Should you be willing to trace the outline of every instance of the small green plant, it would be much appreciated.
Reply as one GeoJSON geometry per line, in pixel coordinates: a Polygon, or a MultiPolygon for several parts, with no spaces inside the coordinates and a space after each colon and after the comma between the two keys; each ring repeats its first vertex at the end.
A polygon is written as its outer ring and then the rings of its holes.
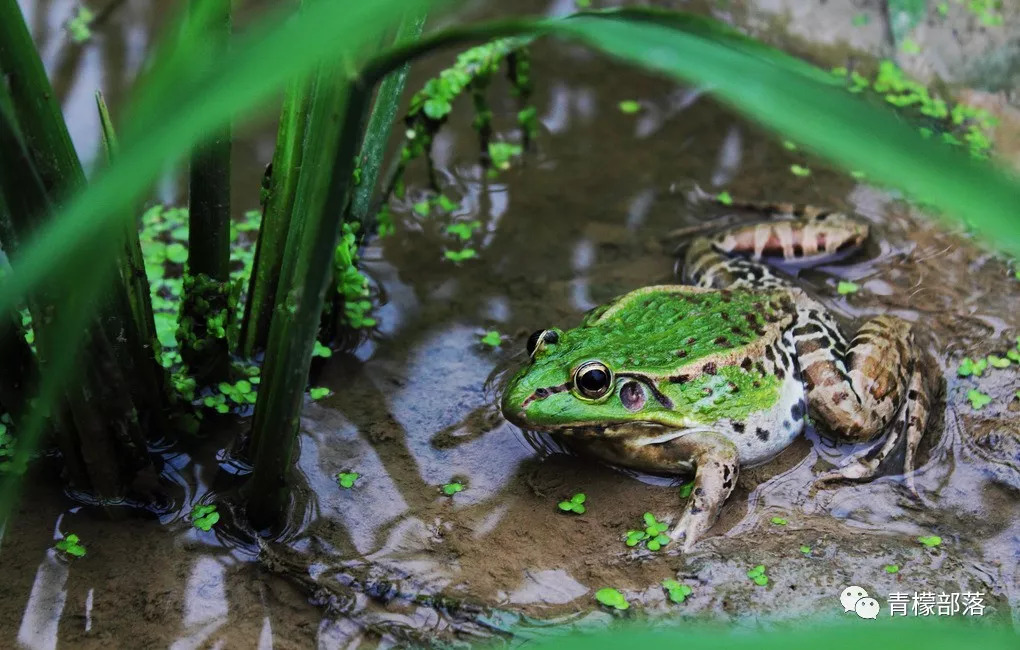
{"type": "Polygon", "coordinates": [[[219,521],[220,515],[217,511],[217,506],[213,504],[196,504],[193,508],[191,514],[191,518],[193,526],[198,529],[207,532],[219,521]]]}
{"type": "Polygon", "coordinates": [[[840,281],[837,286],[837,292],[841,295],[845,295],[855,293],[860,289],[859,285],[853,282],[847,281],[840,281]]]}
{"type": "Polygon", "coordinates": [[[969,358],[965,357],[961,361],[958,367],[957,372],[958,376],[963,377],[973,376],[980,377],[988,364],[987,360],[983,358],[974,361],[969,358]]]}
{"type": "Polygon", "coordinates": [[[468,241],[481,226],[479,219],[466,222],[460,222],[449,224],[446,228],[446,232],[458,238],[463,242],[468,241]]]}
{"type": "Polygon", "coordinates": [[[685,499],[690,497],[693,491],[694,487],[694,481],[693,479],[679,486],[679,494],[680,498],[685,499]]]}
{"type": "Polygon", "coordinates": [[[498,331],[489,331],[481,337],[481,343],[491,347],[499,347],[502,341],[502,337],[498,331]]]}
{"type": "Polygon", "coordinates": [[[257,393],[251,382],[246,379],[242,379],[233,383],[225,382],[221,382],[218,386],[219,392],[226,398],[238,405],[255,404],[257,397],[257,393]]]}
{"type": "Polygon", "coordinates": [[[758,565],[747,571],[747,577],[751,579],[757,586],[765,586],[769,583],[769,579],[766,573],[766,569],[765,565],[758,565]]]}
{"type": "Polygon", "coordinates": [[[689,586],[672,579],[665,579],[661,583],[671,601],[678,604],[683,602],[693,593],[693,589],[689,586]]]}
{"type": "Polygon", "coordinates": [[[643,516],[643,520],[645,524],[645,528],[640,530],[631,530],[627,532],[625,542],[627,546],[634,547],[643,541],[648,549],[652,551],[658,551],[672,540],[665,532],[668,528],[668,524],[664,522],[658,522],[652,513],[646,512],[643,516]]]}
{"type": "Polygon", "coordinates": [[[778,516],[774,516],[770,520],[772,524],[780,526],[786,526],[788,523],[787,519],[778,516]]]}
{"type": "Polygon", "coordinates": [[[720,193],[716,196],[716,200],[723,205],[732,205],[733,201],[732,197],[729,192],[724,191],[720,193]]]}
{"type": "Polygon", "coordinates": [[[933,548],[939,546],[942,542],[942,538],[936,535],[931,535],[927,536],[922,536],[917,538],[917,541],[926,547],[933,548]]]}
{"type": "Polygon", "coordinates": [[[895,564],[888,564],[890,565],[885,565],[884,570],[886,573],[893,574],[898,573],[900,569],[899,565],[895,564]]]}
{"type": "Polygon", "coordinates": [[[310,398],[314,400],[319,400],[328,396],[331,392],[329,388],[325,387],[311,387],[308,391],[310,398]]]}
{"type": "Polygon", "coordinates": [[[506,142],[491,142],[488,146],[488,151],[493,167],[497,170],[504,171],[510,168],[510,160],[515,157],[520,156],[523,150],[522,145],[506,142]]]}
{"type": "Polygon", "coordinates": [[[66,26],[73,42],[80,44],[89,40],[92,36],[91,25],[95,18],[95,14],[87,7],[83,6],[79,6],[74,17],[69,20],[66,26]]]}
{"type": "Polygon", "coordinates": [[[1001,369],[1009,367],[1012,364],[1008,356],[1004,358],[993,354],[989,354],[987,358],[989,365],[995,368],[1001,369]]]}
{"type": "Polygon", "coordinates": [[[356,481],[360,478],[360,474],[353,471],[337,473],[335,477],[339,486],[345,489],[350,489],[354,487],[356,481]]]}
{"type": "Polygon", "coordinates": [[[618,107],[621,112],[625,114],[637,114],[641,109],[641,105],[638,101],[632,100],[624,100],[619,102],[618,107]]]}
{"type": "Polygon", "coordinates": [[[583,514],[586,510],[584,504],[586,500],[586,495],[583,493],[577,493],[568,500],[565,500],[558,503],[558,508],[563,511],[568,512],[572,512],[576,514],[583,514]]]}
{"type": "Polygon", "coordinates": [[[451,497],[464,490],[466,486],[462,482],[452,481],[441,486],[441,492],[443,495],[451,497]]]}
{"type": "Polygon", "coordinates": [[[55,548],[60,551],[74,557],[82,557],[86,555],[86,550],[85,546],[81,544],[78,536],[72,533],[66,535],[56,543],[55,548]]]}
{"type": "Polygon", "coordinates": [[[799,177],[806,177],[811,175],[811,171],[809,168],[802,166],[798,164],[792,164],[790,167],[790,172],[799,177]]]}
{"type": "Polygon", "coordinates": [[[455,262],[459,262],[471,259],[477,256],[477,251],[471,248],[466,248],[458,251],[450,250],[444,251],[444,257],[449,260],[455,262]]]}
{"type": "Polygon", "coordinates": [[[629,604],[623,594],[615,588],[606,587],[598,590],[595,594],[595,599],[601,604],[619,610],[625,610],[629,608],[629,604]]]}
{"type": "Polygon", "coordinates": [[[970,389],[967,393],[967,398],[970,402],[973,409],[976,410],[980,410],[989,404],[993,400],[990,396],[976,389],[970,389]]]}
{"type": "Polygon", "coordinates": [[[317,339],[314,343],[314,347],[312,356],[322,358],[329,358],[333,355],[333,351],[329,347],[324,345],[320,342],[317,339]]]}
{"type": "Polygon", "coordinates": [[[806,545],[802,545],[798,548],[800,552],[805,555],[809,555],[810,554],[812,550],[810,546],[806,545]]]}

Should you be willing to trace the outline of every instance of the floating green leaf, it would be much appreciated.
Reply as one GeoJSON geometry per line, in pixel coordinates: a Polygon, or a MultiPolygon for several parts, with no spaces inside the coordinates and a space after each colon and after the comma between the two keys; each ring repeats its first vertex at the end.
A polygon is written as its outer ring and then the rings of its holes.
{"type": "Polygon", "coordinates": [[[465,489],[465,485],[459,482],[454,481],[441,486],[441,490],[444,495],[448,496],[452,496],[464,490],[465,489]]]}
{"type": "Polygon", "coordinates": [[[583,505],[586,500],[586,495],[583,493],[577,493],[568,500],[565,500],[558,503],[558,508],[563,511],[568,512],[572,512],[576,514],[582,514],[586,511],[586,507],[583,505]]]}
{"type": "Polygon", "coordinates": [[[967,398],[970,402],[973,409],[978,410],[989,404],[992,400],[990,396],[976,389],[972,389],[967,392],[967,398]]]}
{"type": "Polygon", "coordinates": [[[626,100],[619,102],[618,107],[621,112],[625,114],[635,114],[641,110],[641,106],[638,101],[630,100],[626,100]]]}
{"type": "Polygon", "coordinates": [[[806,177],[810,175],[812,171],[808,168],[797,164],[792,164],[790,167],[790,171],[795,175],[801,177],[806,177]]]}
{"type": "Polygon", "coordinates": [[[992,367],[1000,369],[1009,367],[1011,363],[1009,358],[1002,358],[992,354],[987,357],[988,362],[992,367]]]}
{"type": "Polygon", "coordinates": [[[766,574],[766,569],[765,565],[758,565],[747,571],[747,577],[751,579],[756,585],[765,586],[769,583],[769,579],[766,574]]]}
{"type": "Polygon", "coordinates": [[[58,550],[75,557],[82,557],[86,555],[86,548],[81,544],[78,536],[72,533],[66,535],[56,543],[55,548],[58,550]]]}
{"type": "Polygon", "coordinates": [[[665,579],[661,583],[671,601],[678,604],[683,602],[693,593],[693,589],[687,585],[671,579],[665,579]]]}
{"type": "Polygon", "coordinates": [[[931,535],[927,536],[921,536],[916,539],[923,545],[929,548],[932,548],[938,546],[942,543],[942,538],[936,535],[931,535]]]}
{"type": "Polygon", "coordinates": [[[886,573],[893,574],[898,573],[900,569],[899,565],[895,564],[888,564],[890,565],[885,565],[884,570],[886,573]]]}
{"type": "Polygon", "coordinates": [[[352,471],[348,472],[341,472],[336,474],[336,479],[339,486],[346,489],[352,489],[360,475],[359,473],[352,471]]]}
{"type": "Polygon", "coordinates": [[[855,293],[860,289],[859,285],[853,282],[847,281],[840,281],[837,286],[837,292],[841,295],[845,295],[855,293]]]}
{"type": "Polygon", "coordinates": [[[595,595],[595,599],[600,603],[606,606],[620,610],[625,610],[629,608],[629,604],[621,592],[613,588],[606,587],[598,590],[595,595]]]}
{"type": "Polygon", "coordinates": [[[718,202],[724,205],[730,205],[734,202],[729,192],[724,191],[718,194],[716,198],[718,202]]]}
{"type": "Polygon", "coordinates": [[[502,341],[502,337],[498,331],[489,331],[481,337],[481,343],[488,346],[495,347],[499,347],[502,341]]]}
{"type": "Polygon", "coordinates": [[[694,487],[694,481],[693,479],[679,486],[679,496],[684,499],[689,498],[693,491],[694,487]]]}
{"type": "Polygon", "coordinates": [[[974,361],[966,357],[961,360],[956,373],[961,377],[974,376],[980,377],[988,364],[987,359],[983,358],[974,361]]]}
{"type": "Polygon", "coordinates": [[[787,519],[778,516],[774,516],[770,520],[772,524],[776,525],[783,526],[787,525],[788,523],[787,519]]]}
{"type": "Polygon", "coordinates": [[[308,391],[310,397],[314,400],[318,400],[323,398],[330,394],[330,389],[326,387],[311,387],[308,391]]]}
{"type": "Polygon", "coordinates": [[[314,343],[313,353],[313,357],[328,358],[332,356],[333,352],[330,348],[324,345],[320,342],[317,339],[314,343]]]}
{"type": "Polygon", "coordinates": [[[193,526],[198,529],[204,531],[209,531],[213,525],[219,521],[220,515],[217,511],[217,506],[213,504],[196,504],[193,508],[191,514],[191,518],[193,526]]]}
{"type": "Polygon", "coordinates": [[[803,554],[807,555],[811,553],[812,550],[810,546],[806,545],[802,545],[799,547],[799,551],[803,554]]]}

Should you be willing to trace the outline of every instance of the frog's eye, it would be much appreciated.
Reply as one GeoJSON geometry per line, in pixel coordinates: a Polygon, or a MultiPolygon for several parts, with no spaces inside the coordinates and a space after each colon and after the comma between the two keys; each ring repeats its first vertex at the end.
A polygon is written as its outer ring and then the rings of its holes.
{"type": "Polygon", "coordinates": [[[596,399],[605,395],[609,390],[612,384],[612,373],[609,368],[599,361],[591,361],[580,366],[574,373],[574,384],[581,396],[590,399],[596,399]]]}
{"type": "Polygon", "coordinates": [[[529,336],[526,347],[529,357],[534,357],[535,353],[543,343],[551,345],[557,343],[559,339],[558,333],[554,330],[537,330],[529,336]]]}

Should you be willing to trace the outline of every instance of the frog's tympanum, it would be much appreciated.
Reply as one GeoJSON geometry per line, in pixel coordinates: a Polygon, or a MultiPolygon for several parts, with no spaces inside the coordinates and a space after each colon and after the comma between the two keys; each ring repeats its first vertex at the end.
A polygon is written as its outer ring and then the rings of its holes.
{"type": "Polygon", "coordinates": [[[684,258],[682,285],[649,286],[627,293],[588,313],[579,326],[569,330],[547,329],[535,332],[526,343],[530,362],[512,378],[501,401],[504,417],[524,429],[549,432],[611,463],[656,473],[694,474],[693,492],[670,535],[688,550],[711,527],[735,485],[740,467],[764,463],[792,443],[810,417],[820,431],[846,441],[868,441],[890,429],[885,441],[854,461],[819,477],[820,481],[870,478],[893,449],[905,437],[905,470],[908,485],[938,379],[928,356],[915,346],[911,323],[887,314],[864,322],[849,343],[826,308],[760,261],[769,258],[822,262],[859,247],[867,237],[868,226],[845,215],[806,207],[770,206],[789,217],[695,239],[684,258]]]}

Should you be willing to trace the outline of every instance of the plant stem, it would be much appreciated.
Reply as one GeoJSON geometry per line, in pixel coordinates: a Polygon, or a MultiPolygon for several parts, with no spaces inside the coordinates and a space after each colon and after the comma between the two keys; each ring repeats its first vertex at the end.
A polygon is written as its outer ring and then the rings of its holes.
{"type": "MultiPolygon", "coordinates": [[[[407,62],[386,76],[380,84],[366,130],[358,165],[361,169],[360,182],[354,187],[349,220],[359,224],[359,239],[366,237],[374,220],[370,210],[373,196],[383,162],[387,144],[398,112],[411,63],[407,62]]],[[[418,40],[422,33],[426,17],[422,16],[406,16],[399,27],[396,37],[396,43],[418,40]]]]}
{"type": "MultiPolygon", "coordinates": [[[[231,130],[228,125],[192,152],[190,168],[188,260],[181,308],[180,324],[177,336],[183,361],[200,386],[212,384],[228,379],[229,370],[229,346],[227,332],[233,313],[230,297],[230,208],[231,130]]],[[[229,0],[191,0],[189,8],[195,21],[207,21],[206,37],[213,57],[225,53],[231,30],[231,5],[229,0]]],[[[214,60],[207,60],[206,65],[213,66],[214,60]]]]}
{"type": "Polygon", "coordinates": [[[313,86],[312,80],[300,79],[290,82],[284,98],[273,159],[268,173],[269,181],[255,253],[240,337],[239,354],[243,357],[252,357],[265,348],[276,296],[282,262],[300,174],[308,105],[313,86]]]}
{"type": "Polygon", "coordinates": [[[304,151],[291,225],[287,238],[276,302],[270,329],[252,436],[254,471],[249,486],[248,515],[256,526],[261,528],[280,523],[288,506],[287,476],[290,471],[312,351],[332,270],[342,214],[348,200],[355,157],[361,139],[360,126],[368,107],[371,87],[362,85],[334,67],[324,65],[317,71],[304,140],[318,144],[304,151]]]}

